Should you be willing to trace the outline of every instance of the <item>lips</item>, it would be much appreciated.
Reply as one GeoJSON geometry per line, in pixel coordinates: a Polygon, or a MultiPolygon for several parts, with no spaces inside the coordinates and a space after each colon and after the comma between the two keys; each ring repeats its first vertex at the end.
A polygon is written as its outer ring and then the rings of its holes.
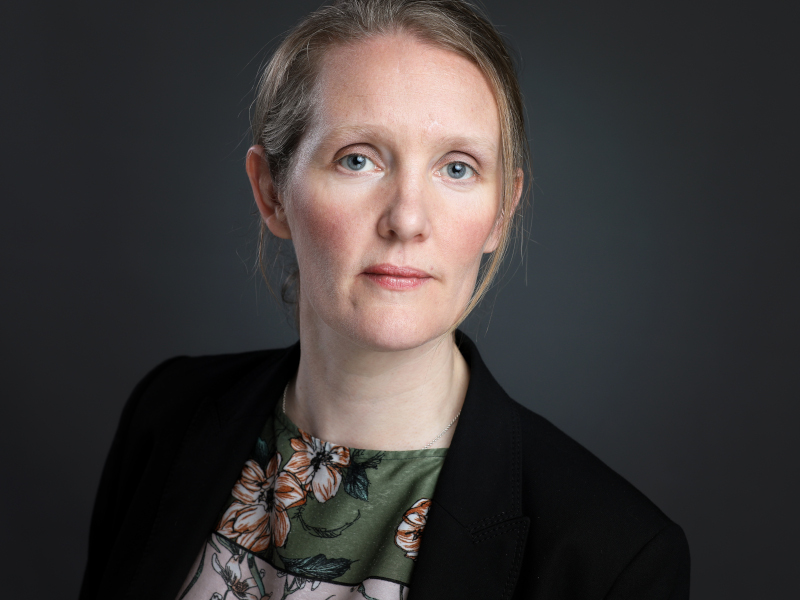
{"type": "Polygon", "coordinates": [[[433,277],[426,272],[412,267],[391,265],[392,264],[380,264],[371,266],[364,270],[363,275],[368,279],[374,283],[385,289],[397,291],[411,290],[420,287],[433,277]]]}

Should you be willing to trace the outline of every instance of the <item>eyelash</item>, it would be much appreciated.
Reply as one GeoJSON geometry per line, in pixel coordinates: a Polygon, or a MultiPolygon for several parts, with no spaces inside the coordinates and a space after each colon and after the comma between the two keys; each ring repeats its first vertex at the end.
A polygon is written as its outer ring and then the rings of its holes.
{"type": "MultiPolygon", "coordinates": [[[[437,172],[441,174],[449,165],[455,164],[459,164],[464,166],[472,172],[472,176],[465,179],[466,180],[472,179],[480,175],[475,167],[464,161],[452,161],[447,163],[440,169],[437,172]]],[[[353,169],[349,169],[343,164],[348,158],[357,156],[362,157],[374,164],[376,163],[367,155],[359,153],[351,153],[342,157],[336,161],[337,163],[350,172],[360,172],[353,169]]],[[[460,179],[449,177],[448,178],[454,181],[462,181],[460,179]]]]}

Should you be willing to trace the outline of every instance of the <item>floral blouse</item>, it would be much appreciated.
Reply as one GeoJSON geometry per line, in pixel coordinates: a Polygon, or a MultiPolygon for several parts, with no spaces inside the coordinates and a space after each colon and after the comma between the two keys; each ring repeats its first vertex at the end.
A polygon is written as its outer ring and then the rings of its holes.
{"type": "Polygon", "coordinates": [[[178,600],[283,600],[328,599],[404,600],[408,594],[408,587],[436,481],[448,450],[378,451],[353,449],[316,439],[298,428],[281,412],[280,403],[265,425],[214,530],[208,538],[179,593],[178,600]]]}

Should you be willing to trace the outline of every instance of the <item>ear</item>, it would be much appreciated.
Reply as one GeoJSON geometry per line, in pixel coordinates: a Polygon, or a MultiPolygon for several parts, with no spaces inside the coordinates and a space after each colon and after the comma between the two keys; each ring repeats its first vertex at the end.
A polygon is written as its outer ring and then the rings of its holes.
{"type": "Polygon", "coordinates": [[[484,248],[484,253],[490,253],[497,249],[500,243],[504,222],[512,218],[520,202],[523,189],[524,179],[524,173],[522,169],[517,169],[514,184],[514,195],[512,205],[508,216],[502,210],[495,223],[491,233],[484,248]]]}
{"type": "Polygon", "coordinates": [[[284,239],[291,239],[291,235],[283,205],[279,197],[273,181],[263,147],[259,145],[254,145],[248,151],[246,159],[246,169],[257,206],[263,220],[271,232],[277,237],[284,239]]]}

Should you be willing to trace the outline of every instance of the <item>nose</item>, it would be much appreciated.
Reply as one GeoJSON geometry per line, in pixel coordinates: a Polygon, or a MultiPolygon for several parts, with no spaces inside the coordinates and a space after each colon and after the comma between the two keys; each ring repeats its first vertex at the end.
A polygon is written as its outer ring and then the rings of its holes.
{"type": "Polygon", "coordinates": [[[431,232],[431,223],[429,218],[427,196],[430,192],[423,177],[418,177],[408,173],[397,173],[388,184],[386,203],[378,223],[378,233],[385,239],[395,239],[401,241],[423,241],[429,237],[431,232]]]}

